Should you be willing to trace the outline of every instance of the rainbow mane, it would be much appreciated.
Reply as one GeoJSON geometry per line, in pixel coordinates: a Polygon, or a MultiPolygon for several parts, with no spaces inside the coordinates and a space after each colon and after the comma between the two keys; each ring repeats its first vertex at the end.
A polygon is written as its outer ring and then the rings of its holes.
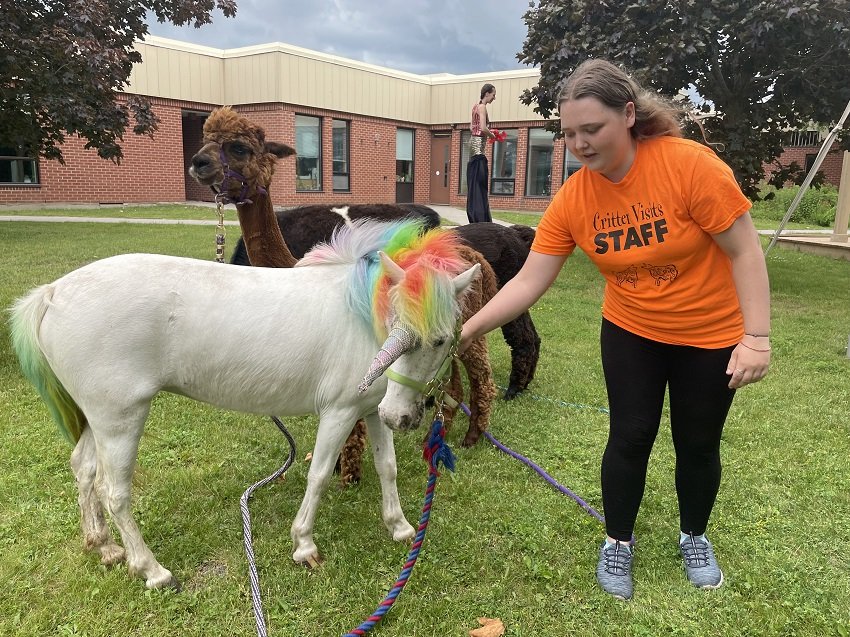
{"type": "Polygon", "coordinates": [[[385,339],[391,317],[406,323],[421,340],[452,336],[456,326],[458,306],[453,283],[453,278],[469,267],[458,254],[459,240],[455,234],[437,228],[422,234],[422,222],[415,220],[406,220],[389,223],[358,219],[350,225],[337,227],[330,242],[318,245],[301,259],[296,266],[349,263],[355,264],[348,293],[348,305],[365,321],[373,326],[376,336],[381,340],[385,339]],[[380,249],[407,273],[400,285],[394,287],[377,254],[380,249]]]}

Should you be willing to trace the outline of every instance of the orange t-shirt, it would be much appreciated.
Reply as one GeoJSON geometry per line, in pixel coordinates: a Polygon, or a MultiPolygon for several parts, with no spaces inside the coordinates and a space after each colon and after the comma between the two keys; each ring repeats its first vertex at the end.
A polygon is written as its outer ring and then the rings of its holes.
{"type": "Polygon", "coordinates": [[[743,195],[729,167],[708,147],[686,139],[665,136],[638,142],[634,161],[626,177],[617,184],[584,167],[568,178],[553,199],[540,222],[531,250],[548,255],[569,255],[577,245],[589,256],[606,279],[602,313],[606,319],[631,332],[659,342],[717,349],[737,343],[743,335],[743,321],[729,259],[710,235],[726,230],[752,206],[743,195]]]}

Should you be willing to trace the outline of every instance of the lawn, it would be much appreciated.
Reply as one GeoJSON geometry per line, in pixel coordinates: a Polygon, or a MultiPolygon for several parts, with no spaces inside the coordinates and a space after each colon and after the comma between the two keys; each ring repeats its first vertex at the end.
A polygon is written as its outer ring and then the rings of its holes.
{"type": "MultiPolygon", "coordinates": [[[[727,580],[717,592],[696,591],[687,584],[677,552],[677,512],[673,486],[673,454],[666,417],[651,460],[647,489],[636,531],[635,599],[625,604],[600,592],[593,575],[602,527],[575,504],[483,440],[473,449],[459,449],[467,421],[461,416],[447,437],[458,456],[456,474],[444,473],[437,484],[428,536],[409,584],[373,635],[381,637],[462,636],[483,616],[502,618],[509,636],[628,635],[821,636],[850,634],[850,470],[850,361],[846,352],[850,327],[850,263],[778,249],[768,257],[773,303],[773,369],[765,380],[738,393],[723,437],[724,477],[710,532],[727,580]]],[[[0,636],[226,636],[255,634],[238,502],[244,488],[275,470],[287,456],[286,442],[268,419],[222,411],[165,393],[156,399],[142,444],[134,491],[134,511],[149,546],[183,584],[183,592],[148,591],[121,566],[109,570],[82,550],[74,484],[68,463],[71,448],[57,432],[43,404],[18,371],[4,323],[0,331],[0,466],[3,472],[0,496],[0,636]]],[[[302,460],[313,444],[315,416],[286,420],[298,443],[297,462],[284,479],[258,492],[252,502],[255,546],[270,637],[342,635],[372,613],[400,572],[409,547],[391,542],[380,520],[380,494],[371,459],[366,458],[362,483],[347,489],[331,486],[318,511],[315,537],[326,562],[314,572],[292,564],[289,528],[304,491],[308,465],[302,460]]],[[[588,260],[579,253],[571,258],[552,289],[531,311],[542,340],[541,360],[529,391],[512,402],[496,404],[490,430],[503,443],[529,457],[593,505],[599,507],[599,461],[606,437],[605,395],[597,343],[602,282],[588,260]]],[[[133,250],[213,259],[214,227],[11,222],[0,224],[0,307],[28,290],[95,259],[133,250]]],[[[401,501],[410,522],[418,520],[427,475],[419,447],[422,432],[396,435],[401,501]]],[[[494,373],[501,386],[506,382],[510,357],[499,333],[490,336],[494,373]]]]}

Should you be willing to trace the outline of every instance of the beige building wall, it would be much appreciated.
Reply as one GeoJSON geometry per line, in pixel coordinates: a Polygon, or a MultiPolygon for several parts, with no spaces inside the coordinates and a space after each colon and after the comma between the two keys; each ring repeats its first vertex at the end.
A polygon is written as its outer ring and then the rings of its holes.
{"type": "Polygon", "coordinates": [[[142,63],[134,65],[126,92],[154,97],[161,97],[221,105],[225,104],[224,79],[225,61],[223,55],[225,51],[167,40],[149,36],[148,41],[136,43],[136,48],[144,58],[142,63]]]}
{"type": "Polygon", "coordinates": [[[478,99],[481,86],[488,82],[497,86],[497,99],[488,110],[493,122],[543,120],[531,108],[520,103],[519,96],[523,90],[535,86],[540,75],[536,69],[465,75],[417,75],[360,62],[280,43],[226,50],[205,47],[152,36],[136,45],[144,61],[134,66],[126,92],[150,96],[214,104],[287,103],[428,125],[468,123],[472,104],[478,99]]]}

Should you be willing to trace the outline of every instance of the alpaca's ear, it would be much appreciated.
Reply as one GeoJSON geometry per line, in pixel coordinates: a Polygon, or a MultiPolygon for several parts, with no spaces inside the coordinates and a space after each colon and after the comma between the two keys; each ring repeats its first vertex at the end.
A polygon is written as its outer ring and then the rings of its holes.
{"type": "Polygon", "coordinates": [[[283,158],[292,155],[296,154],[296,151],[291,147],[281,143],[273,142],[266,142],[264,146],[265,152],[270,153],[279,158],[283,158]]]}

